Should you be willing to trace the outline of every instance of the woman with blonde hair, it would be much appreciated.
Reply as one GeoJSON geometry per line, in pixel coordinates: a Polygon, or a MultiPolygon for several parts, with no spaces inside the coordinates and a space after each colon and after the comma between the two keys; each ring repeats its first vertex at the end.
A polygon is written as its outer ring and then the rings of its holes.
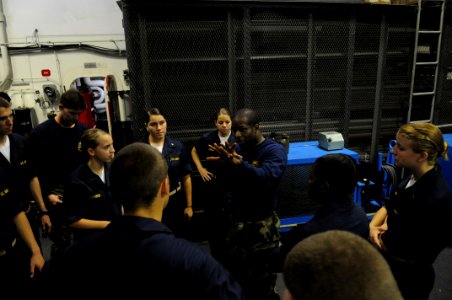
{"type": "Polygon", "coordinates": [[[120,204],[114,203],[110,194],[109,173],[109,166],[113,159],[115,151],[112,138],[110,134],[98,128],[92,128],[85,131],[81,138],[81,143],[82,153],[88,158],[87,162],[81,165],[71,174],[71,178],[65,189],[64,196],[67,209],[68,222],[74,233],[74,240],[80,240],[93,233],[106,227],[110,222],[114,216],[120,215],[120,204]]]}
{"type": "Polygon", "coordinates": [[[452,193],[438,163],[438,159],[442,158],[447,159],[447,145],[439,128],[431,123],[409,123],[401,126],[396,135],[397,142],[392,151],[394,155],[396,167],[404,168],[408,175],[398,186],[391,198],[375,215],[370,224],[370,240],[380,250],[387,260],[405,300],[416,299],[427,299],[433,287],[435,276],[434,270],[432,265],[439,253],[449,244],[452,231],[452,193]]]}

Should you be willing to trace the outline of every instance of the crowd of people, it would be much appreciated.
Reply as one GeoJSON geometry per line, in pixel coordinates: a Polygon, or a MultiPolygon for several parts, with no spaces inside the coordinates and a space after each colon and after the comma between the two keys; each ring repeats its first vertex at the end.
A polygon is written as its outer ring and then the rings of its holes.
{"type": "Polygon", "coordinates": [[[0,279],[9,291],[31,296],[33,291],[44,289],[52,299],[70,289],[73,296],[140,296],[145,287],[155,299],[188,297],[198,299],[279,299],[276,282],[278,272],[283,272],[286,288],[284,299],[428,299],[435,277],[432,265],[437,256],[450,242],[452,227],[452,193],[437,161],[442,157],[447,159],[447,145],[439,128],[431,123],[404,124],[398,129],[393,153],[397,167],[405,170],[406,176],[370,222],[363,208],[355,203],[352,196],[358,180],[356,161],[346,154],[329,154],[318,158],[311,169],[308,186],[309,197],[321,204],[311,220],[292,229],[287,235],[281,236],[277,197],[278,187],[287,166],[288,155],[284,146],[263,135],[258,112],[249,108],[240,109],[233,115],[225,108],[220,108],[212,118],[215,129],[201,136],[189,153],[182,142],[168,135],[167,118],[157,107],[146,111],[145,136],[115,153],[112,135],[99,128],[88,128],[78,121],[86,106],[83,96],[72,88],[61,95],[58,114],[33,128],[27,138],[13,132],[14,124],[13,111],[6,93],[0,96],[0,279]],[[192,175],[194,168],[198,171],[204,196],[210,253],[189,240],[188,225],[193,216],[193,196],[192,175]],[[52,240],[51,259],[46,262],[40,248],[40,232],[52,240]]]}

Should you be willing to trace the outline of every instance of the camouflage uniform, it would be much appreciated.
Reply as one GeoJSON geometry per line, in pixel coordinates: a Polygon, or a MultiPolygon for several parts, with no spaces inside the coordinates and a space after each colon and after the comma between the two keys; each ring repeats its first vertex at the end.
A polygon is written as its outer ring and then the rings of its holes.
{"type": "Polygon", "coordinates": [[[243,286],[245,291],[250,299],[268,299],[271,295],[275,294],[276,275],[273,271],[273,265],[274,257],[281,246],[279,229],[280,227],[280,220],[275,212],[271,217],[259,221],[237,222],[231,227],[226,237],[227,266],[237,279],[243,286]]]}

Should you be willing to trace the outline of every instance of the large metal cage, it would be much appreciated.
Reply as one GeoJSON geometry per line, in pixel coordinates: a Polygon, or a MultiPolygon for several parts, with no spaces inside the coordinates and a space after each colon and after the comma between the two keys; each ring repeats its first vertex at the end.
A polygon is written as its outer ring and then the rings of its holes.
{"type": "MultiPolygon", "coordinates": [[[[386,152],[389,140],[393,139],[397,129],[407,119],[416,30],[417,5],[371,5],[353,1],[325,1],[314,3],[299,1],[156,1],[122,0],[129,72],[133,108],[130,116],[134,137],[138,140],[145,132],[145,111],[152,107],[158,107],[167,118],[169,135],[182,140],[189,149],[203,133],[214,129],[212,117],[217,108],[226,107],[234,112],[243,107],[251,107],[259,112],[264,133],[280,132],[288,134],[290,141],[316,140],[319,131],[338,131],[343,134],[346,147],[361,153],[374,155],[378,151],[386,152]]],[[[301,204],[290,200],[303,198],[305,182],[309,166],[289,169],[283,182],[281,201],[286,201],[287,206],[301,204]]],[[[451,123],[450,102],[444,97],[437,97],[436,122],[451,123]]],[[[447,96],[450,84],[443,80],[439,85],[447,96]]],[[[444,47],[450,47],[449,34],[444,34],[444,47]]],[[[442,62],[451,60],[448,49],[442,57],[442,62]]],[[[446,79],[447,70],[442,68],[439,75],[446,79]]],[[[309,203],[303,202],[304,211],[310,210],[309,203]]]]}
{"type": "Polygon", "coordinates": [[[346,146],[363,152],[370,151],[373,126],[378,125],[379,144],[385,145],[406,116],[412,66],[416,15],[416,6],[394,6],[353,4],[312,4],[292,2],[282,3],[229,1],[227,5],[219,1],[156,2],[126,0],[122,2],[133,107],[133,131],[137,138],[144,133],[144,111],[151,107],[159,107],[168,118],[170,134],[190,144],[203,133],[213,128],[211,116],[216,109],[223,106],[235,111],[243,107],[252,107],[260,113],[265,132],[286,132],[292,141],[316,140],[318,131],[337,130],[344,135],[346,146]]]}

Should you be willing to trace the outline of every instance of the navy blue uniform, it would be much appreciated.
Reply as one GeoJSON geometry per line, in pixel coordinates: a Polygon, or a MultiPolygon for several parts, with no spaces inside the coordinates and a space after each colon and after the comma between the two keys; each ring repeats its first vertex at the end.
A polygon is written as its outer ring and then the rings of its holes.
{"type": "MultiPolygon", "coordinates": [[[[202,190],[196,193],[203,198],[207,224],[207,231],[210,249],[213,256],[222,262],[225,248],[224,239],[226,229],[225,226],[229,217],[230,209],[230,197],[231,187],[230,180],[224,170],[216,163],[205,159],[210,156],[217,156],[217,153],[210,149],[209,145],[216,143],[217,144],[221,143],[218,133],[218,130],[214,130],[203,135],[197,142],[195,146],[196,151],[203,166],[215,176],[209,181],[205,182],[200,178],[198,187],[202,190]]],[[[235,137],[231,133],[227,141],[230,146],[235,142],[235,137]]]]}
{"type": "MultiPolygon", "coordinates": [[[[219,144],[221,143],[218,133],[218,129],[205,134],[199,139],[195,145],[196,151],[204,167],[206,168],[217,176],[219,172],[220,174],[223,169],[216,164],[206,160],[206,157],[213,156],[217,156],[217,153],[209,148],[209,145],[214,143],[219,144]]],[[[234,143],[235,139],[234,135],[231,133],[227,141],[230,146],[234,143]]]]}
{"type": "Polygon", "coordinates": [[[281,144],[269,139],[265,139],[262,143],[258,145],[250,151],[246,149],[239,150],[239,154],[243,156],[243,161],[239,166],[235,166],[234,175],[231,182],[233,186],[232,203],[237,219],[243,221],[261,220],[272,216],[277,207],[277,190],[281,179],[287,164],[287,152],[281,144]]]}
{"type": "MultiPolygon", "coordinates": [[[[23,211],[18,202],[11,195],[12,192],[10,187],[6,182],[2,180],[0,183],[0,255],[0,261],[3,261],[3,257],[12,247],[13,242],[17,235],[15,224],[13,222],[13,218],[22,211],[23,211]]],[[[0,170],[0,178],[3,179],[3,172],[0,170]]]]}
{"type": "MultiPolygon", "coordinates": [[[[0,254],[5,253],[0,256],[0,265],[3,265],[6,260],[7,255],[12,249],[12,245],[17,235],[15,224],[13,222],[13,218],[19,213],[25,209],[15,194],[22,188],[20,182],[26,178],[20,178],[21,170],[26,170],[28,162],[23,155],[24,151],[23,139],[20,135],[14,134],[8,136],[10,140],[11,150],[11,163],[0,153],[0,254]]],[[[2,277],[8,274],[0,267],[2,277]]]]}
{"type": "Polygon", "coordinates": [[[336,199],[332,201],[325,202],[315,213],[312,219],[307,222],[308,223],[298,225],[289,231],[283,238],[282,262],[289,251],[299,242],[305,238],[314,234],[330,230],[345,230],[356,234],[367,240],[369,237],[369,222],[366,214],[363,208],[354,202],[354,200],[350,197],[346,197],[343,199],[336,199]]]}
{"type": "Polygon", "coordinates": [[[231,166],[232,175],[230,179],[232,188],[232,218],[226,238],[228,255],[225,264],[244,289],[245,295],[251,299],[264,299],[273,295],[276,282],[276,276],[271,265],[280,246],[280,236],[279,232],[280,224],[276,211],[277,205],[277,189],[287,164],[287,152],[283,146],[270,139],[265,139],[262,143],[250,149],[241,148],[241,153],[243,160],[238,166],[231,166]]]}
{"type": "MultiPolygon", "coordinates": [[[[0,164],[0,168],[6,171],[8,170],[11,172],[10,176],[7,180],[16,187],[15,190],[15,198],[19,201],[22,208],[26,214],[38,245],[40,245],[40,233],[41,221],[38,212],[38,208],[37,204],[31,206],[33,199],[30,190],[30,180],[37,176],[36,171],[32,167],[31,161],[29,155],[29,149],[26,138],[21,135],[13,133],[14,134],[9,135],[10,143],[10,164],[1,154],[0,164]]],[[[29,248],[19,239],[19,245],[27,257],[28,255],[29,248]]]]}
{"type": "Polygon", "coordinates": [[[394,195],[385,205],[388,213],[387,221],[388,229],[382,236],[384,244],[388,251],[384,253],[389,263],[405,299],[427,299],[434,283],[434,271],[432,265],[437,256],[448,244],[451,240],[452,232],[452,193],[438,166],[425,174],[412,186],[406,189],[405,188],[410,178],[403,180],[398,187],[394,195]]]}
{"type": "Polygon", "coordinates": [[[319,209],[314,215],[312,219],[303,225],[303,235],[305,237],[328,230],[345,230],[356,234],[367,240],[369,237],[369,222],[366,214],[363,208],[356,203],[355,203],[352,197],[332,203],[328,203],[319,208],[319,209]]]}
{"type": "MultiPolygon", "coordinates": [[[[179,141],[170,137],[167,135],[165,138],[162,154],[168,165],[168,174],[170,182],[170,191],[176,191],[176,193],[172,195],[166,208],[164,209],[163,214],[162,222],[166,224],[177,236],[185,236],[186,234],[184,226],[184,210],[186,206],[186,198],[184,193],[182,181],[183,177],[192,173],[192,167],[190,163],[190,158],[183,144],[179,141]]],[[[149,144],[148,135],[146,135],[142,142],[149,144]]]]}
{"type": "MultiPolygon", "coordinates": [[[[86,130],[86,126],[80,123],[76,123],[74,128],[67,128],[60,126],[54,119],[50,119],[34,127],[30,134],[30,143],[31,151],[30,153],[33,164],[37,169],[39,178],[44,196],[63,188],[65,183],[69,180],[71,174],[83,161],[83,157],[80,148],[80,142],[82,134],[86,130]]],[[[43,200],[47,201],[47,197],[43,200]]]]}
{"type": "Polygon", "coordinates": [[[28,157],[24,137],[14,133],[8,136],[10,141],[10,162],[2,155],[0,153],[0,167],[2,171],[2,177],[1,179],[3,184],[13,187],[15,194],[15,198],[19,201],[21,206],[24,211],[28,211],[30,204],[30,195],[29,184],[31,179],[36,176],[31,167],[30,161],[28,157]]]}
{"type": "Polygon", "coordinates": [[[29,184],[34,175],[30,167],[30,163],[26,155],[26,151],[23,137],[14,133],[8,136],[10,143],[10,162],[0,153],[0,281],[2,286],[11,288],[18,287],[27,283],[29,272],[29,264],[30,254],[28,248],[22,249],[25,245],[16,245],[17,229],[12,219],[19,213],[28,209],[30,193],[29,192],[29,184]]]}
{"type": "Polygon", "coordinates": [[[22,211],[23,211],[18,202],[11,195],[12,192],[10,188],[3,179],[3,171],[0,171],[0,227],[0,280],[3,288],[10,292],[14,291],[14,293],[19,286],[21,281],[21,273],[19,270],[21,262],[14,248],[15,246],[17,233],[13,218],[22,211]]]}
{"type": "Polygon", "coordinates": [[[47,208],[49,212],[53,227],[50,237],[53,242],[52,255],[56,254],[70,243],[70,234],[65,226],[66,216],[64,209],[64,204],[52,205],[48,202],[48,194],[55,194],[63,196],[64,190],[64,185],[68,182],[70,175],[83,161],[83,157],[80,148],[80,142],[82,134],[86,130],[86,126],[80,123],[76,123],[74,127],[70,128],[61,127],[54,119],[50,119],[33,128],[29,136],[32,163],[36,170],[41,186],[44,199],[47,208]]]}
{"type": "MultiPolygon", "coordinates": [[[[8,136],[10,143],[10,162],[0,153],[0,194],[1,202],[11,208],[11,205],[6,203],[17,202],[12,206],[16,207],[14,217],[18,212],[17,210],[26,211],[29,207],[30,192],[29,187],[30,181],[35,175],[30,165],[25,146],[24,138],[20,135],[14,133],[8,136]]],[[[8,218],[3,218],[0,220],[9,223],[8,218]]],[[[3,245],[2,245],[0,240],[0,251],[3,245]]],[[[14,228],[14,235],[16,235],[15,225],[14,228]]],[[[9,207],[4,210],[8,211],[9,207]]],[[[9,241],[5,244],[10,244],[9,241]]]]}
{"type": "Polygon", "coordinates": [[[140,298],[144,294],[153,299],[242,299],[241,289],[226,270],[207,253],[192,243],[176,237],[165,225],[150,218],[124,216],[113,220],[106,229],[78,243],[73,244],[60,259],[51,261],[49,270],[50,282],[56,289],[66,292],[71,290],[71,296],[113,298],[124,296],[128,298],[140,298]]]}
{"type": "MultiPolygon", "coordinates": [[[[93,173],[87,164],[82,164],[72,173],[70,182],[65,187],[64,199],[67,212],[69,225],[83,218],[86,219],[108,221],[112,220],[114,216],[121,214],[120,205],[113,202],[109,188],[109,165],[105,164],[104,170],[105,178],[105,184],[97,174],[93,173]]],[[[79,240],[97,231],[86,229],[72,229],[74,236],[74,240],[79,240]]]]}

